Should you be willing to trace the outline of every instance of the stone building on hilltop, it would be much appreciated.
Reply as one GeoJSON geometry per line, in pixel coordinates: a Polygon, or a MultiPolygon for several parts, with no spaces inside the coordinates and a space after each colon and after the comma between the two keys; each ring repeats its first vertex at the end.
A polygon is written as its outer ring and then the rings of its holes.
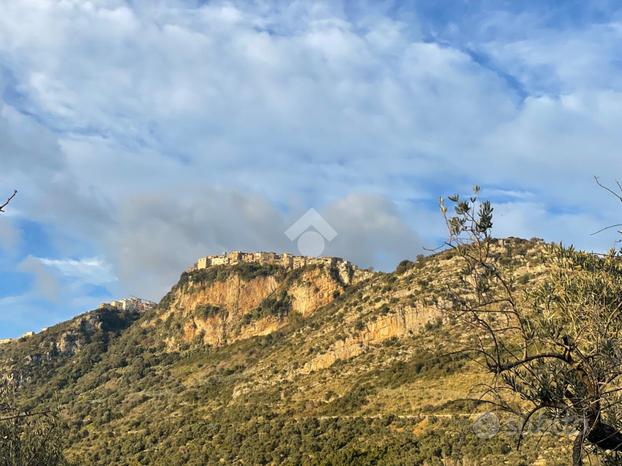
{"type": "Polygon", "coordinates": [[[128,311],[145,311],[151,309],[156,306],[156,303],[150,301],[135,297],[131,297],[100,304],[100,309],[116,309],[128,311]]]}
{"type": "Polygon", "coordinates": [[[286,253],[280,254],[272,252],[249,252],[233,251],[227,253],[202,257],[193,266],[186,270],[188,272],[205,269],[211,266],[232,265],[236,265],[242,263],[253,263],[263,265],[274,265],[283,267],[287,269],[298,269],[307,266],[324,266],[336,270],[341,279],[344,283],[351,283],[355,271],[359,271],[359,275],[363,275],[370,272],[356,268],[348,261],[341,258],[333,257],[314,257],[298,256],[286,253]]]}

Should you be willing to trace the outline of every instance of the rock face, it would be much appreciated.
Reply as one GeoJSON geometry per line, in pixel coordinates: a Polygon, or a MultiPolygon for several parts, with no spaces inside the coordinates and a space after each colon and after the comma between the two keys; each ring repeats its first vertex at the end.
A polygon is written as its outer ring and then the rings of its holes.
{"type": "Polygon", "coordinates": [[[100,319],[101,313],[94,313],[90,313],[78,318],[69,328],[61,333],[54,342],[53,347],[55,351],[65,355],[73,355],[79,352],[83,344],[84,337],[92,335],[103,329],[103,321],[100,319]]]}
{"type": "Polygon", "coordinates": [[[301,372],[307,373],[331,367],[337,361],[350,359],[363,353],[371,345],[380,343],[393,338],[398,338],[412,335],[419,331],[427,324],[441,318],[441,313],[437,307],[421,307],[409,306],[389,315],[379,317],[374,321],[364,324],[364,328],[355,335],[347,337],[343,340],[337,340],[329,350],[318,355],[304,366],[301,372]]]}
{"type": "Polygon", "coordinates": [[[288,292],[292,299],[292,309],[305,317],[311,314],[320,307],[330,303],[349,285],[350,281],[341,281],[341,276],[337,280],[334,274],[322,268],[313,268],[302,273],[299,280],[291,285],[288,292]]]}
{"type": "MultiPolygon", "coordinates": [[[[285,326],[293,316],[308,317],[321,307],[329,304],[350,286],[374,274],[356,268],[344,261],[322,258],[322,260],[296,268],[277,265],[246,262],[221,265],[209,265],[202,268],[192,268],[183,274],[179,283],[171,290],[160,307],[164,309],[157,319],[181,330],[181,341],[185,343],[199,342],[211,346],[222,346],[238,340],[271,333],[285,326]]],[[[168,347],[174,348],[179,344],[178,335],[170,335],[167,340],[168,347]]]]}
{"type": "MultiPolygon", "coordinates": [[[[274,276],[259,277],[248,280],[243,279],[239,274],[235,273],[222,280],[207,284],[193,282],[186,288],[179,291],[178,298],[174,303],[174,313],[183,315],[183,339],[187,342],[200,338],[205,345],[220,346],[235,340],[234,327],[242,322],[242,318],[255,309],[278,288],[279,283],[274,276]]],[[[264,334],[273,328],[275,324],[269,325],[267,321],[260,324],[255,321],[256,335],[264,334]]],[[[245,329],[244,336],[254,336],[252,329],[245,329]]]]}
{"type": "Polygon", "coordinates": [[[45,379],[50,371],[56,370],[63,366],[71,366],[81,358],[89,361],[83,365],[88,368],[95,362],[97,357],[107,350],[109,342],[122,333],[140,317],[140,312],[111,308],[101,308],[78,316],[71,320],[48,328],[38,333],[12,341],[0,346],[0,382],[4,380],[15,386],[31,383],[37,383],[39,379],[45,379]]]}

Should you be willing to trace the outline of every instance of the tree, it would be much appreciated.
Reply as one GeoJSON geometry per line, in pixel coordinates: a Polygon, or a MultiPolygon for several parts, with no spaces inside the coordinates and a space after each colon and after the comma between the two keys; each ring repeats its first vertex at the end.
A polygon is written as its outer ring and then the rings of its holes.
{"type": "Polygon", "coordinates": [[[573,444],[572,460],[574,465],[582,465],[584,455],[592,453],[610,459],[622,451],[622,255],[615,249],[603,255],[580,252],[571,247],[556,245],[548,246],[543,252],[546,269],[545,273],[526,287],[518,287],[514,261],[499,261],[501,242],[492,238],[493,208],[489,202],[480,200],[479,188],[475,187],[472,196],[464,199],[457,195],[448,197],[452,213],[441,198],[441,212],[446,221],[449,234],[448,245],[460,259],[463,267],[458,286],[451,284],[451,309],[460,324],[467,328],[472,345],[465,349],[491,374],[491,380],[483,387],[481,398],[499,409],[521,417],[518,441],[519,447],[528,423],[538,414],[544,414],[552,420],[564,419],[576,428],[576,437],[573,444]]]}
{"type": "Polygon", "coordinates": [[[60,426],[56,418],[49,412],[38,410],[29,411],[16,408],[17,404],[9,389],[5,387],[0,396],[0,466],[19,466],[38,465],[55,466],[68,465],[63,455],[60,426]]]}

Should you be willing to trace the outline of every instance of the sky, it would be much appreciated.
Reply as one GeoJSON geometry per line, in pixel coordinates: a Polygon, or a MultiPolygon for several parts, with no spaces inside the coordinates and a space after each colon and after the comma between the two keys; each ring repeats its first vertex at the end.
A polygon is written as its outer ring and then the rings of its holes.
{"type": "Polygon", "coordinates": [[[0,198],[20,191],[0,219],[0,338],[14,337],[62,321],[112,299],[133,295],[158,301],[197,257],[229,250],[267,250],[296,252],[297,243],[283,233],[309,209],[315,209],[338,235],[327,243],[323,254],[344,257],[361,266],[385,270],[439,245],[445,234],[438,208],[438,196],[468,192],[475,183],[495,206],[495,234],[568,242],[584,249],[602,251],[614,245],[615,231],[590,234],[621,219],[620,203],[594,184],[594,176],[611,185],[622,175],[622,12],[615,1],[496,1],[453,0],[340,2],[298,1],[78,0],[0,0],[0,198]]]}

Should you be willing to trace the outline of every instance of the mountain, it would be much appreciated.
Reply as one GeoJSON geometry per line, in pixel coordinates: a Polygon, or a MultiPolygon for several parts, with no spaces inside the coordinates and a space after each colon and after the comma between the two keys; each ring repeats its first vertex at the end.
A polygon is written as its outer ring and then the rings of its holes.
{"type": "MultiPolygon", "coordinates": [[[[308,259],[287,263],[278,260],[248,259],[190,267],[157,306],[136,311],[105,306],[37,334],[0,345],[3,377],[14,385],[23,406],[51,406],[68,425],[68,457],[79,464],[108,465],[303,464],[424,464],[437,465],[562,464],[571,445],[570,439],[546,434],[515,451],[510,429],[502,428],[497,436],[478,435],[477,427],[488,407],[465,399],[473,397],[472,389],[487,376],[477,364],[458,351],[468,343],[468,332],[445,313],[461,272],[460,260],[449,251],[401,263],[394,273],[365,271],[338,259],[308,259]]],[[[513,262],[518,282],[526,286],[542,274],[546,246],[542,241],[511,238],[493,242],[497,260],[513,262]]]]}

